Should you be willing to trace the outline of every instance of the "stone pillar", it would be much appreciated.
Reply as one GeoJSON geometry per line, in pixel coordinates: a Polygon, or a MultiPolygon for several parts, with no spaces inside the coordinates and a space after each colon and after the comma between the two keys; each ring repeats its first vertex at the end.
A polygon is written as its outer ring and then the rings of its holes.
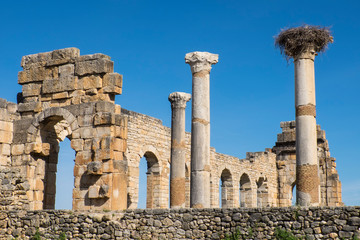
{"type": "Polygon", "coordinates": [[[314,61],[316,53],[313,47],[311,47],[294,57],[295,73],[295,96],[296,118],[296,177],[297,181],[296,192],[296,197],[297,203],[301,206],[318,206],[320,203],[320,186],[319,171],[317,155],[317,143],[316,120],[315,84],[314,69],[314,61]]]}
{"type": "Polygon", "coordinates": [[[210,72],[212,65],[218,63],[218,55],[205,52],[194,52],[186,54],[185,61],[190,65],[192,73],[192,121],[191,144],[191,177],[190,206],[193,208],[210,208],[210,81],[210,72]]]}
{"type": "Polygon", "coordinates": [[[172,114],[171,137],[171,154],[170,177],[170,208],[185,208],[185,113],[186,103],[191,99],[191,95],[186,93],[180,92],[175,92],[170,94],[168,99],[171,103],[172,114]]]}

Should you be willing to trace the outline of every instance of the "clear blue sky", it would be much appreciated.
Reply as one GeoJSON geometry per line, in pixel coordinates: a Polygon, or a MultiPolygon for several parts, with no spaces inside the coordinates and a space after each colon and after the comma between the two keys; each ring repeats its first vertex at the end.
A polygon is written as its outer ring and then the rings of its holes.
{"type": "MultiPolygon", "coordinates": [[[[20,69],[21,56],[68,47],[78,47],[82,54],[101,53],[110,55],[115,63],[115,71],[124,75],[123,95],[116,97],[116,102],[125,108],[162,119],[166,126],[170,126],[170,105],[167,99],[168,94],[175,91],[191,92],[191,74],[189,66],[184,63],[184,54],[194,51],[207,51],[219,54],[219,63],[213,67],[211,74],[211,144],[219,152],[243,158],[247,152],[260,151],[273,146],[280,131],[280,121],[294,120],[294,81],[293,64],[287,62],[274,47],[274,37],[283,28],[307,24],[331,26],[334,39],[327,52],[317,57],[315,64],[316,77],[317,121],[326,132],[332,156],[337,159],[337,167],[343,187],[343,199],[346,205],[360,205],[360,158],[358,152],[360,148],[360,92],[360,49],[359,44],[360,34],[360,1],[288,1],[237,1],[233,0],[181,1],[138,1],[134,0],[72,1],[23,1],[0,1],[0,24],[1,28],[0,48],[2,55],[0,59],[0,97],[15,102],[17,92],[21,91],[21,86],[17,84],[17,74],[20,69]]],[[[187,110],[187,130],[190,131],[190,106],[187,110]]],[[[60,179],[73,181],[69,176],[60,179]]],[[[73,160],[66,157],[61,162],[73,160]]],[[[65,181],[60,181],[60,188],[65,181]]]]}

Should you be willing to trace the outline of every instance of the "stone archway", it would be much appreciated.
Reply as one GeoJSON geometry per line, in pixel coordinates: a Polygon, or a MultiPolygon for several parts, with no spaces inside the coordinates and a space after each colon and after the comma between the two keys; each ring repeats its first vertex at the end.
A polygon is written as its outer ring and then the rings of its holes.
{"type": "Polygon", "coordinates": [[[226,168],[222,171],[220,179],[221,181],[221,207],[226,208],[233,207],[233,190],[232,175],[230,171],[226,168]]]}
{"type": "Polygon", "coordinates": [[[240,182],[240,207],[251,207],[252,205],[252,193],[251,182],[248,174],[244,173],[241,175],[240,182]]]}
{"type": "Polygon", "coordinates": [[[59,143],[67,137],[71,140],[72,138],[73,129],[77,129],[78,127],[76,119],[70,112],[62,108],[48,108],[41,113],[33,120],[32,124],[28,130],[28,134],[27,138],[29,143],[26,144],[26,149],[32,161],[29,164],[27,173],[27,177],[30,183],[30,190],[29,194],[33,199],[33,210],[50,209],[55,209],[56,177],[59,148],[59,143]]]}

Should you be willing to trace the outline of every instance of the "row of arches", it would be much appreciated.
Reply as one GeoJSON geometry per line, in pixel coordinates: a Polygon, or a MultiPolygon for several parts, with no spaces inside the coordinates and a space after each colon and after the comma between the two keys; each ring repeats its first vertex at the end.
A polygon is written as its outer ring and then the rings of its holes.
{"type": "Polygon", "coordinates": [[[239,204],[235,204],[235,195],[237,191],[234,189],[232,175],[228,169],[224,169],[221,174],[219,186],[219,206],[224,208],[231,207],[236,207],[237,205],[241,207],[269,207],[269,191],[268,186],[267,179],[261,176],[256,182],[256,190],[252,184],[249,175],[245,173],[241,175],[238,186],[239,192],[238,190],[239,198],[239,204]]]}

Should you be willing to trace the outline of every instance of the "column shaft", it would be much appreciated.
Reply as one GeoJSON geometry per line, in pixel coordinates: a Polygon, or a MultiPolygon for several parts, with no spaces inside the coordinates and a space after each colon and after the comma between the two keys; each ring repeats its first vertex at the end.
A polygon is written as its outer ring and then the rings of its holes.
{"type": "Polygon", "coordinates": [[[191,99],[191,95],[186,93],[175,92],[169,95],[169,101],[171,102],[172,114],[171,142],[171,154],[170,177],[170,208],[184,208],[185,206],[185,143],[185,111],[186,103],[191,99]]]}
{"type": "Polygon", "coordinates": [[[190,204],[192,208],[210,208],[210,86],[210,75],[211,65],[218,63],[218,55],[205,52],[195,52],[193,53],[188,53],[185,58],[187,63],[189,63],[191,67],[193,78],[192,93],[193,97],[192,106],[191,158],[191,183],[190,204]]]}
{"type": "Polygon", "coordinates": [[[316,113],[315,88],[314,65],[315,52],[311,49],[303,53],[297,58],[294,60],[295,68],[295,95],[296,117],[296,168],[297,190],[296,195],[297,203],[301,206],[318,206],[320,201],[320,183],[318,166],[317,151],[316,113]]]}

